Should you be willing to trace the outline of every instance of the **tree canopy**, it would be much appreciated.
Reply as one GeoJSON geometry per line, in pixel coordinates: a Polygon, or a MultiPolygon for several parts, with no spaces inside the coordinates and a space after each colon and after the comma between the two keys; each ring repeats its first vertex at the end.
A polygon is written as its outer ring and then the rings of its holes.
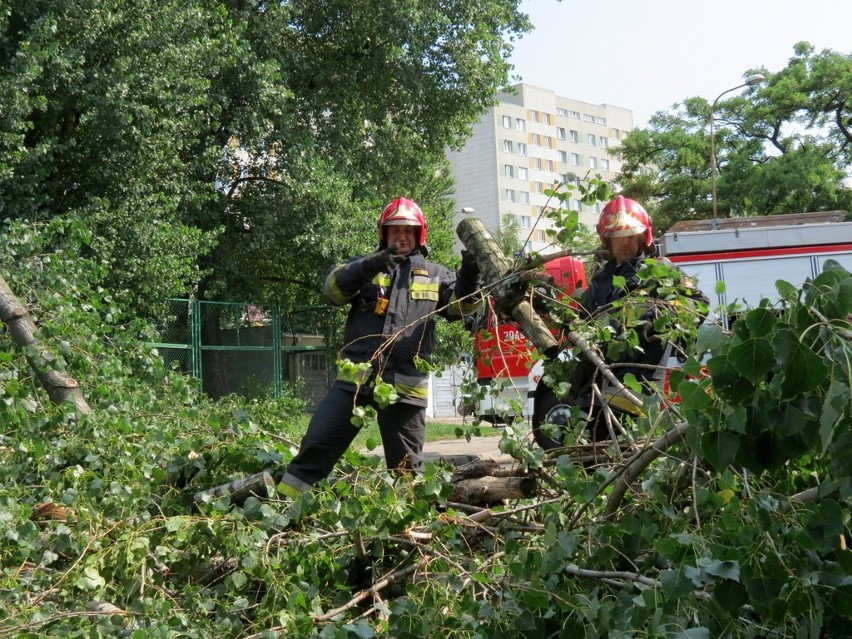
{"type": "MultiPolygon", "coordinates": [[[[766,76],[766,82],[719,101],[713,111],[715,153],[717,160],[717,210],[722,217],[791,213],[822,210],[852,210],[852,189],[849,182],[852,159],[852,55],[826,50],[818,52],[806,42],[797,44],[786,68],[774,73],[762,68],[748,71],[766,76]]],[[[619,183],[624,193],[646,203],[654,213],[659,231],[682,219],[706,219],[712,216],[710,146],[710,123],[712,102],[699,96],[685,99],[671,112],[656,112],[647,128],[633,130],[618,149],[625,162],[619,183]]]]}
{"type": "Polygon", "coordinates": [[[418,200],[426,210],[438,249],[451,236],[446,224],[451,218],[447,178],[441,178],[444,146],[456,146],[508,78],[510,41],[530,27],[516,0],[391,3],[375,1],[299,0],[276,3],[230,0],[216,2],[131,0],[35,0],[26,3],[2,0],[0,12],[0,206],[4,217],[32,221],[79,216],[94,233],[91,251],[108,266],[104,285],[142,309],[169,296],[198,295],[236,299],[311,301],[317,279],[333,260],[371,247],[378,210],[388,199],[403,194],[418,200]]]}

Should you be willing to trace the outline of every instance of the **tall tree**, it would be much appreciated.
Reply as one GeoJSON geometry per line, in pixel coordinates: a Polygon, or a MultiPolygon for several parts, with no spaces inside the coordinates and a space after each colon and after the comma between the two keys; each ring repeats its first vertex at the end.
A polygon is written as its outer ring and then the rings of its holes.
{"type": "Polygon", "coordinates": [[[439,240],[450,236],[439,229],[451,218],[447,179],[441,177],[444,146],[456,146],[508,78],[510,40],[530,28],[517,0],[387,3],[374,0],[263,3],[249,0],[85,0],[0,1],[0,211],[14,219],[81,217],[94,231],[93,250],[111,265],[107,286],[143,306],[198,285],[210,296],[309,301],[316,280],[332,258],[371,247],[378,208],[389,198],[403,193],[421,201],[439,240]]]}
{"type": "MultiPolygon", "coordinates": [[[[849,168],[852,163],[852,100],[852,55],[825,50],[817,54],[812,46],[803,42],[794,46],[794,55],[785,68],[774,74],[764,69],[751,70],[767,76],[767,83],[718,102],[712,114],[716,132],[713,138],[717,160],[717,207],[720,217],[764,215],[834,209],[852,210],[852,189],[848,188],[849,168]]],[[[685,99],[673,112],[659,112],[652,117],[649,127],[631,132],[619,149],[626,163],[619,182],[625,193],[648,203],[655,212],[658,229],[663,230],[679,219],[706,219],[712,216],[710,148],[711,103],[699,96],[685,99]]]]}

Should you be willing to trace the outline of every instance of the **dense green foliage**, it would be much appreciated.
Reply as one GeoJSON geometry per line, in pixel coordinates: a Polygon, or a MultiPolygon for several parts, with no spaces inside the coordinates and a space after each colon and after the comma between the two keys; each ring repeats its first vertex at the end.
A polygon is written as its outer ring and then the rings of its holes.
{"type": "MultiPolygon", "coordinates": [[[[730,217],[825,210],[852,210],[852,192],[847,181],[852,160],[852,102],[852,54],[825,50],[817,53],[808,43],[799,43],[786,68],[774,73],[762,68],[748,71],[766,76],[766,83],[735,92],[719,100],[712,114],[715,126],[714,142],[717,161],[717,206],[720,217],[730,217]]],[[[655,216],[656,226],[662,232],[677,220],[706,219],[712,216],[710,146],[711,101],[700,96],[684,100],[674,112],[659,112],[652,117],[647,128],[634,130],[618,149],[625,161],[623,173],[618,179],[625,195],[642,201],[655,216]]]]}
{"type": "Polygon", "coordinates": [[[403,193],[424,205],[440,261],[450,262],[452,205],[443,157],[445,146],[456,146],[508,78],[509,40],[530,28],[516,0],[391,3],[377,1],[295,0],[285,2],[154,0],[0,0],[0,210],[3,218],[37,220],[72,217],[84,220],[94,236],[87,250],[109,265],[101,281],[115,297],[145,313],[170,296],[308,304],[318,299],[317,282],[332,262],[374,247],[376,219],[383,203],[403,193]]]}
{"type": "MultiPolygon", "coordinates": [[[[852,608],[852,553],[841,545],[849,536],[852,493],[852,416],[850,412],[852,275],[839,269],[828,270],[800,291],[781,283],[784,304],[745,311],[730,334],[714,328],[698,337],[698,350],[709,349],[709,377],[702,377],[696,360],[683,367],[693,377],[675,380],[682,402],[677,406],[660,396],[646,398],[646,417],[627,425],[631,450],[607,449],[595,467],[581,460],[588,450],[581,437],[563,450],[546,453],[534,447],[523,423],[507,427],[501,446],[541,487],[538,497],[488,509],[450,503],[450,469],[433,464],[418,478],[389,475],[379,459],[349,452],[331,478],[296,503],[250,498],[238,508],[225,497],[193,503],[193,493],[266,468],[279,469],[292,455],[299,402],[208,402],[141,344],[147,331],[93,284],[99,268],[84,255],[91,235],[84,225],[53,222],[40,226],[7,224],[1,255],[7,279],[37,317],[43,344],[62,354],[49,363],[79,378],[95,414],[77,419],[67,407],[51,406],[7,334],[0,338],[0,455],[4,471],[0,488],[0,637],[195,637],[199,638],[354,637],[846,637],[852,608]],[[665,454],[648,454],[660,437],[669,442],[665,454]]],[[[685,316],[659,328],[680,335],[691,325],[685,316]]],[[[625,302],[621,312],[629,336],[635,311],[625,302]]]]}

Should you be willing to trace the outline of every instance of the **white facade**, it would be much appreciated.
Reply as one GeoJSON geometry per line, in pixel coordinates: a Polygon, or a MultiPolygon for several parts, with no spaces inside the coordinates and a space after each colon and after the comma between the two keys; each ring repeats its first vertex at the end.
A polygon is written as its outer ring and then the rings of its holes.
{"type": "MultiPolygon", "coordinates": [[[[621,170],[620,156],[611,152],[633,127],[632,110],[605,104],[595,105],[559,96],[550,90],[519,83],[509,92],[497,94],[497,102],[473,128],[473,134],[461,150],[447,153],[456,185],[455,198],[458,208],[470,207],[492,232],[499,230],[504,215],[514,215],[519,228],[519,238],[530,250],[547,252],[551,249],[544,232],[552,224],[541,213],[547,208],[558,208],[561,204],[548,198],[543,192],[557,184],[596,176],[611,182],[621,170]]],[[[572,199],[570,209],[579,210],[581,223],[592,225],[596,223],[602,205],[587,207],[572,199]]],[[[458,213],[457,223],[463,214],[458,213]]]]}

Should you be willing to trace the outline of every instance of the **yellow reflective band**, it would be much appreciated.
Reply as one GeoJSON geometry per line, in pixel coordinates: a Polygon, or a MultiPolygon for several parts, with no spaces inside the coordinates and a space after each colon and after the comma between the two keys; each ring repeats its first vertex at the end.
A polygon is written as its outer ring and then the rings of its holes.
{"type": "Polygon", "coordinates": [[[421,387],[417,386],[413,386],[405,384],[395,383],[394,385],[396,392],[400,395],[424,400],[428,398],[428,386],[421,387]]]}
{"type": "Polygon", "coordinates": [[[410,286],[410,298],[416,300],[426,300],[435,302],[439,301],[439,292],[440,284],[438,280],[433,280],[425,282],[415,279],[410,286]]]}
{"type": "Polygon", "coordinates": [[[394,377],[394,387],[398,394],[413,398],[424,399],[428,399],[428,378],[424,377],[405,375],[397,373],[394,377]]]}
{"type": "Polygon", "coordinates": [[[349,301],[352,297],[352,295],[347,295],[342,292],[337,283],[337,275],[344,265],[341,265],[334,269],[330,275],[327,278],[324,285],[324,293],[333,303],[341,305],[349,301]]]}
{"type": "Polygon", "coordinates": [[[391,276],[387,274],[381,273],[373,277],[372,283],[373,283],[379,286],[389,287],[391,284],[391,276]]]}
{"type": "Polygon", "coordinates": [[[478,310],[482,303],[482,296],[470,297],[465,298],[464,301],[459,301],[454,294],[451,298],[450,303],[450,310],[454,313],[462,316],[466,316],[474,314],[478,310]]]}

